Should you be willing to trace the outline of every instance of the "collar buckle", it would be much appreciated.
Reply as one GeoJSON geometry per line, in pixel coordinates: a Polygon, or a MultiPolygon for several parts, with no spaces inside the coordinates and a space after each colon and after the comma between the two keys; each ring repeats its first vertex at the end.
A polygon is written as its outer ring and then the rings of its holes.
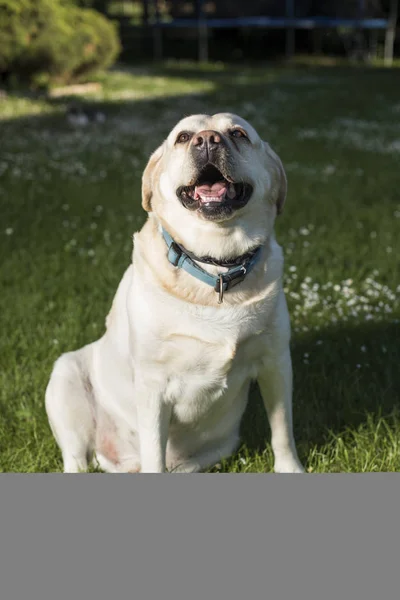
{"type": "Polygon", "coordinates": [[[214,289],[219,294],[219,298],[218,303],[223,303],[223,298],[224,292],[228,291],[228,290],[242,282],[245,278],[247,271],[246,267],[243,265],[239,265],[238,267],[231,269],[225,273],[220,273],[214,289]]]}
{"type": "Polygon", "coordinates": [[[220,273],[216,276],[209,273],[197,264],[196,261],[205,262],[214,262],[212,261],[205,261],[188,252],[181,245],[174,241],[170,234],[162,227],[162,234],[168,248],[167,256],[169,261],[174,267],[183,269],[196,278],[210,286],[219,294],[219,303],[223,302],[224,293],[244,280],[247,274],[252,270],[260,256],[262,245],[242,257],[238,257],[237,262],[243,261],[235,266],[231,266],[226,272],[220,273]]]}
{"type": "Polygon", "coordinates": [[[169,247],[168,254],[168,259],[173,266],[177,267],[181,258],[183,253],[179,245],[174,241],[173,240],[169,247]]]}

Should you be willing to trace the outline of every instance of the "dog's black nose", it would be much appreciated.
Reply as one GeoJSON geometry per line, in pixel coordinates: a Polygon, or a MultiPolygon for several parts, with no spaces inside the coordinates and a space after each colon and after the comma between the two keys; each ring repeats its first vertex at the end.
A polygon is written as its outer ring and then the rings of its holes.
{"type": "Polygon", "coordinates": [[[218,132],[211,130],[204,130],[195,135],[192,141],[193,146],[199,150],[203,152],[207,150],[208,153],[219,146],[222,142],[222,138],[218,132]]]}

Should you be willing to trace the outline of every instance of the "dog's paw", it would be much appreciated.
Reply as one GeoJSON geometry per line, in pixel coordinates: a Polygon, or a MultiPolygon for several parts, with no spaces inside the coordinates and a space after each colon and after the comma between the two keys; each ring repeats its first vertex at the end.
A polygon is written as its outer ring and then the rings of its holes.
{"type": "Polygon", "coordinates": [[[201,465],[194,461],[186,461],[179,464],[172,466],[171,467],[171,468],[167,470],[171,473],[180,473],[180,474],[184,473],[188,474],[193,473],[198,473],[201,469],[201,465]]]}
{"type": "Polygon", "coordinates": [[[304,469],[300,462],[295,458],[290,456],[290,457],[281,458],[275,461],[274,470],[275,473],[305,473],[304,469]]]}

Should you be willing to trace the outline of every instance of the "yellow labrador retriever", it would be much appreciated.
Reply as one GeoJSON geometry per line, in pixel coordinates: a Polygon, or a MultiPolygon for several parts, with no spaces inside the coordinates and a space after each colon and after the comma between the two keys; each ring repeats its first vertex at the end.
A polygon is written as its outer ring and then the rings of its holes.
{"type": "Polygon", "coordinates": [[[85,471],[92,457],[106,472],[194,472],[206,469],[234,452],[238,445],[240,421],[247,403],[250,382],[257,378],[270,422],[276,472],[302,472],[292,433],[292,375],[289,345],[290,327],[287,307],[282,287],[283,255],[273,233],[274,219],[282,210],[286,194],[286,178],[280,159],[247,122],[234,114],[196,115],[181,120],[150,158],[143,175],[142,198],[148,219],[141,231],[134,236],[133,260],[122,278],[106,321],[106,331],[102,338],[76,351],[62,355],[55,364],[46,393],[46,408],[52,430],[62,452],[65,472],[85,471]]]}

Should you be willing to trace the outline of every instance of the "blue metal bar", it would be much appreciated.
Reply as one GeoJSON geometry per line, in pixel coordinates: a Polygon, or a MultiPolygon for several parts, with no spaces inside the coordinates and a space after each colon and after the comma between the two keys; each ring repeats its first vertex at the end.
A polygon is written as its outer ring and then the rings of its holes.
{"type": "MultiPolygon", "coordinates": [[[[228,18],[203,19],[206,26],[210,28],[229,28],[254,27],[283,29],[289,26],[299,29],[326,28],[336,28],[340,27],[349,28],[374,29],[386,29],[388,25],[388,20],[384,19],[345,19],[325,17],[295,18],[296,19],[265,17],[258,17],[228,18]]],[[[154,26],[167,28],[194,27],[198,27],[198,19],[177,19],[168,23],[159,22],[154,26]]]]}

